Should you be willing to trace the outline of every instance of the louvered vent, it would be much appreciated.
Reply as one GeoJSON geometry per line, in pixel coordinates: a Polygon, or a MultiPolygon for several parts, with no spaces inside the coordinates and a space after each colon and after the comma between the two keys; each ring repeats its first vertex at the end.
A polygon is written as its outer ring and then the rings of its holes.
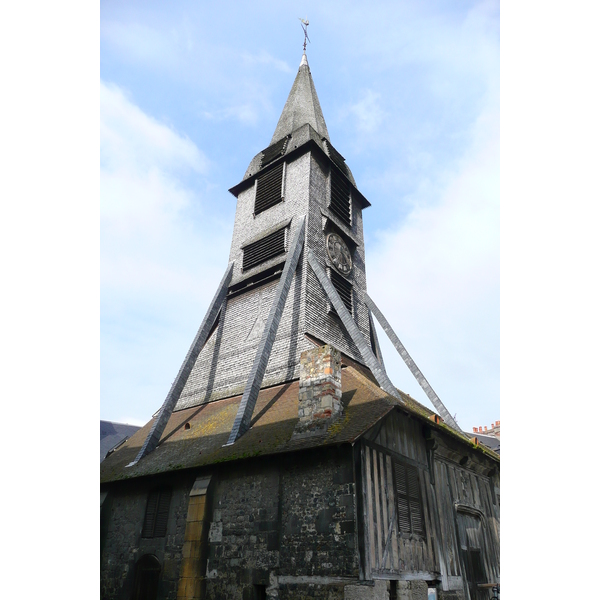
{"type": "Polygon", "coordinates": [[[398,528],[400,532],[411,533],[424,536],[423,512],[419,484],[418,470],[415,467],[394,461],[394,474],[397,506],[398,528]]]}
{"type": "Polygon", "coordinates": [[[344,224],[351,226],[350,185],[348,180],[335,169],[331,169],[331,194],[330,209],[344,224]]]}
{"type": "Polygon", "coordinates": [[[331,145],[329,141],[325,139],[324,141],[327,145],[328,152],[331,159],[334,163],[344,174],[348,175],[347,165],[345,164],[345,160],[343,156],[331,145]]]}
{"type": "Polygon", "coordinates": [[[352,284],[332,269],[329,269],[330,280],[351,315],[352,315],[352,284]]]}
{"type": "Polygon", "coordinates": [[[282,185],[283,167],[284,163],[281,163],[268,171],[263,175],[258,178],[254,211],[255,215],[268,209],[282,201],[282,185]]]}
{"type": "Polygon", "coordinates": [[[142,533],[142,537],[147,538],[160,537],[164,537],[166,533],[168,518],[171,496],[171,490],[168,488],[161,488],[152,491],[149,495],[146,510],[142,533]]]}
{"type": "Polygon", "coordinates": [[[246,246],[243,250],[243,258],[242,269],[246,270],[250,269],[279,255],[285,253],[285,234],[286,228],[282,228],[255,242],[246,246]]]}
{"type": "Polygon", "coordinates": [[[285,152],[289,138],[289,136],[287,136],[262,151],[262,155],[260,168],[262,168],[270,163],[280,156],[282,156],[285,152]]]}

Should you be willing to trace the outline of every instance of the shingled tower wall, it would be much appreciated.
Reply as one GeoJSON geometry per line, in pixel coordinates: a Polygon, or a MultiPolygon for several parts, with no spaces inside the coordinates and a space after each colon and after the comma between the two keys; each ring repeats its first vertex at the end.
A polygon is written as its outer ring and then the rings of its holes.
{"type": "Polygon", "coordinates": [[[255,156],[241,182],[230,190],[238,199],[229,260],[234,263],[228,296],[214,331],[198,357],[176,406],[176,410],[243,393],[288,250],[249,267],[244,263],[251,251],[282,232],[288,245],[302,217],[306,217],[304,249],[295,273],[276,335],[262,386],[268,386],[299,378],[300,353],[315,347],[305,334],[332,345],[359,362],[363,362],[360,353],[331,307],[326,295],[306,261],[307,247],[329,272],[336,271],[329,257],[326,246],[327,234],[334,232],[342,238],[351,252],[353,265],[349,274],[334,273],[349,289],[351,313],[366,341],[370,344],[371,332],[368,311],[363,301],[366,281],[361,209],[369,205],[357,189],[353,177],[344,160],[331,145],[306,57],[303,56],[298,73],[269,147],[255,156]],[[281,169],[281,200],[265,210],[257,210],[257,191],[264,177],[270,177],[277,169],[281,169]],[[332,177],[346,185],[350,195],[350,219],[345,224],[331,208],[332,177]]]}

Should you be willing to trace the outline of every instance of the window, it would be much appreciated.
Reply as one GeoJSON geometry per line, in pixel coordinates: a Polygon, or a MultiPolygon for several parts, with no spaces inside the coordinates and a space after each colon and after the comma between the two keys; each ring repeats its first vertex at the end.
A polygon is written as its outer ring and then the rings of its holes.
{"type": "Polygon", "coordinates": [[[171,488],[161,487],[150,492],[146,506],[146,510],[142,532],[142,538],[164,537],[166,534],[167,525],[171,496],[171,488]]]}
{"type": "MultiPolygon", "coordinates": [[[[352,284],[334,270],[328,268],[330,279],[339,296],[351,315],[353,314],[352,291],[352,284]]],[[[332,311],[335,312],[332,306],[332,311]]]]}
{"type": "Polygon", "coordinates": [[[286,250],[286,232],[287,228],[284,227],[248,245],[243,248],[243,252],[242,271],[248,270],[279,255],[284,254],[286,250]]]}
{"type": "Polygon", "coordinates": [[[282,201],[282,192],[283,172],[284,162],[270,169],[258,178],[256,188],[256,193],[254,214],[256,215],[268,209],[282,201]]]}
{"type": "Polygon", "coordinates": [[[400,533],[415,534],[421,536],[425,535],[424,523],[418,471],[416,467],[394,460],[394,485],[396,494],[398,529],[400,533]]]}

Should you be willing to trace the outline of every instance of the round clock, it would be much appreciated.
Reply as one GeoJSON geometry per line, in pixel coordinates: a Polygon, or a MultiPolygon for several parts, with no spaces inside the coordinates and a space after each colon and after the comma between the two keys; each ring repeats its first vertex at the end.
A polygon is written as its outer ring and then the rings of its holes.
{"type": "Polygon", "coordinates": [[[349,249],[343,239],[337,233],[328,233],[326,240],[326,244],[329,257],[335,268],[343,275],[348,275],[352,268],[352,261],[349,249]]]}

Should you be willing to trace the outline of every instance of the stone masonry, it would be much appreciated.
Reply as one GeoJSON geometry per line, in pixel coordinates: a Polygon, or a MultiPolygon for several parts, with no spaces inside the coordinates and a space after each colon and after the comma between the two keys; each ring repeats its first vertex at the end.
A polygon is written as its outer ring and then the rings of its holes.
{"type": "Polygon", "coordinates": [[[300,361],[300,373],[298,414],[299,420],[296,428],[296,432],[303,432],[329,424],[331,419],[340,415],[342,411],[341,362],[341,353],[330,344],[301,353],[300,361]]]}

